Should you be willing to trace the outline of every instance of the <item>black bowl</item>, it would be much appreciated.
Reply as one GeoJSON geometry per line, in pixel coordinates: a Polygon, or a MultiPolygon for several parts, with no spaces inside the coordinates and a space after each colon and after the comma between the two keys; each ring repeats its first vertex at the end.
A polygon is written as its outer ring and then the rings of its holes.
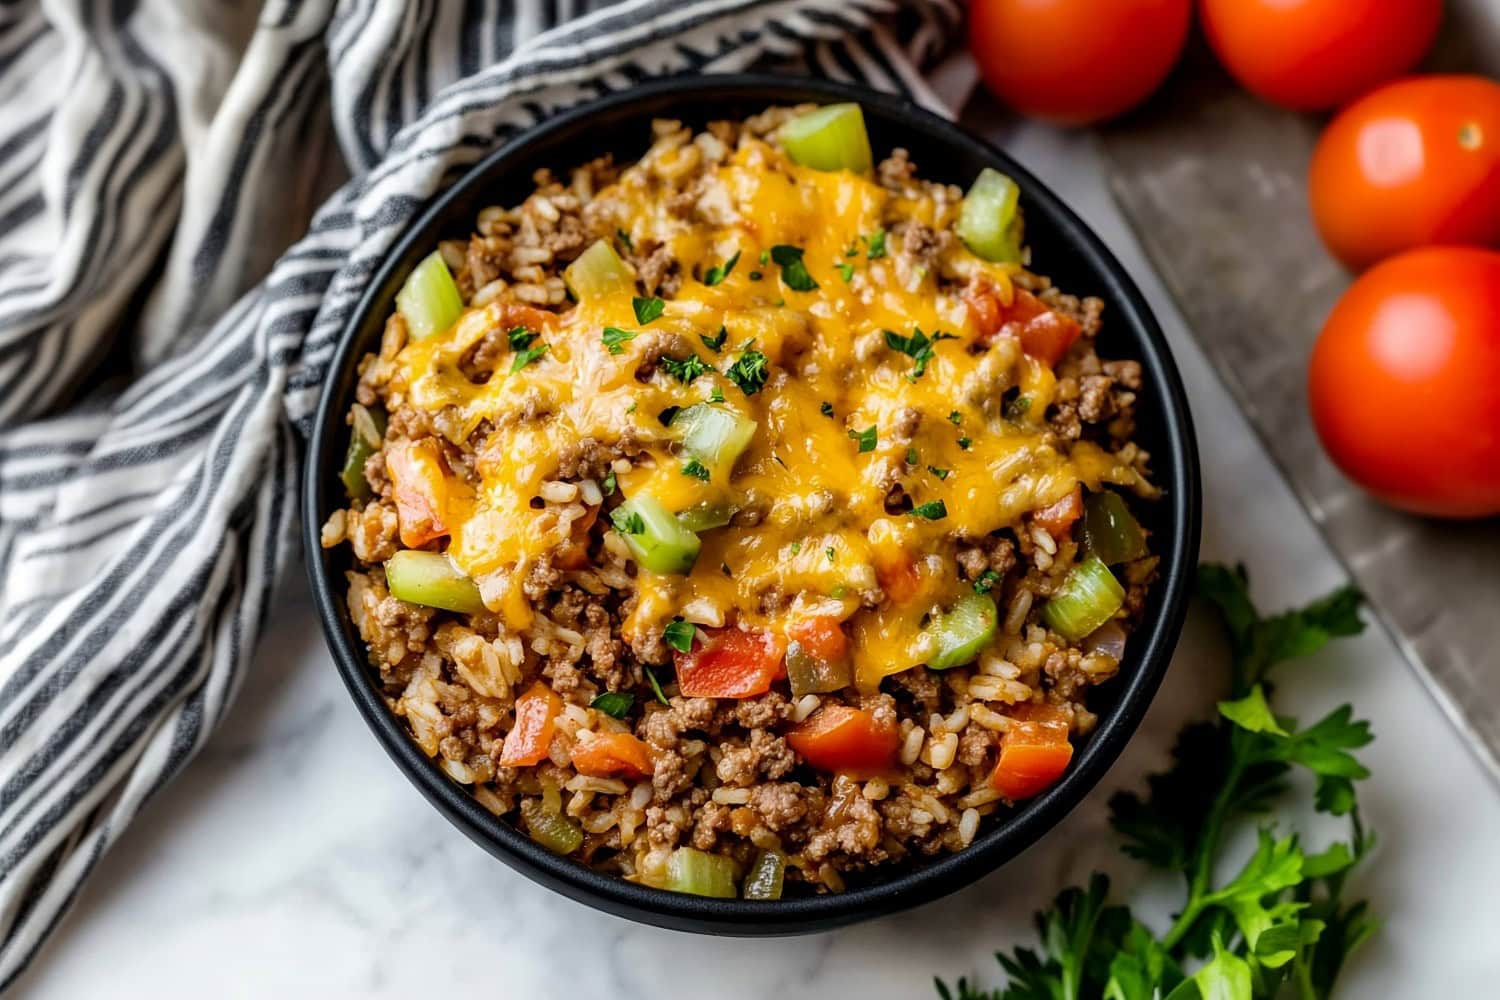
{"type": "Polygon", "coordinates": [[[356,705],[385,750],[435,807],[479,845],[530,878],[581,902],[634,920],[679,930],[747,936],[795,934],[831,928],[928,902],[970,884],[1021,852],[1059,822],[1106,773],[1142,719],[1167,668],[1184,619],[1198,549],[1200,510],[1197,455],[1184,390],[1160,329],[1135,285],[1099,239],[1042,184],[1005,154],[910,102],[848,85],[770,76],[713,76],[652,82],[557,116],[505,143],[440,195],[390,250],[343,334],[318,411],[308,452],[303,507],[304,542],[312,587],[331,651],[356,705]],[[347,547],[323,551],[318,529],[343,498],[337,472],[347,438],[344,416],[352,402],[358,358],[375,348],[406,273],[444,237],[467,236],[481,207],[518,202],[532,190],[531,174],[541,166],[561,171],[607,151],[627,162],[645,152],[652,118],[672,117],[693,125],[756,113],[770,105],[857,100],[862,105],[877,157],[897,146],[908,148],[924,177],[966,186],[982,167],[994,166],[1019,182],[1036,268],[1069,292],[1102,296],[1108,306],[1100,354],[1142,362],[1145,386],[1139,395],[1137,440],[1151,452],[1154,476],[1166,495],[1144,513],[1161,561],[1161,573],[1117,679],[1090,694],[1100,725],[1079,746],[1067,775],[1043,796],[990,819],[974,843],[962,852],[853,879],[846,892],[762,902],[712,899],[657,890],[602,874],[548,852],[480,805],[421,752],[387,708],[372,681],[364,648],[347,616],[343,570],[348,567],[347,547]]]}

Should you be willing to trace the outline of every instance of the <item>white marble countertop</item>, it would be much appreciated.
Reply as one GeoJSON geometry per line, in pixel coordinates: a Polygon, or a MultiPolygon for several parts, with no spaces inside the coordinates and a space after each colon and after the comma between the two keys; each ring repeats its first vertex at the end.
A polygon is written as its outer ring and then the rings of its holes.
{"type": "MultiPolygon", "coordinates": [[[[705,938],[639,926],[574,904],[512,873],[447,824],[391,765],[352,707],[325,651],[299,566],[292,569],[257,659],[225,725],[190,768],[156,800],[104,861],[17,993],[37,997],[368,996],[459,995],[632,998],[857,996],[871,999],[931,997],[933,974],[999,982],[993,951],[1033,940],[1029,915],[1062,887],[1101,867],[1115,872],[1117,894],[1137,883],[1142,870],[1119,856],[1103,807],[1110,793],[1163,764],[1170,741],[1185,718],[1210,711],[1222,675],[1214,628],[1200,618],[1192,623],[1140,736],[1093,794],[1050,836],[1008,866],[956,895],[920,910],[809,938],[756,941],[705,938]]],[[[1285,702],[1309,716],[1351,699],[1379,736],[1363,756],[1374,772],[1361,797],[1381,846],[1353,885],[1384,918],[1384,929],[1354,958],[1343,997],[1492,996],[1500,962],[1493,940],[1500,916],[1500,800],[1385,635],[1374,629],[1283,675],[1285,702]]],[[[1204,558],[1248,562],[1260,603],[1274,608],[1309,599],[1340,582],[1340,571],[1203,359],[1109,199],[1087,139],[1038,127],[999,125],[989,129],[1087,218],[1138,279],[1166,328],[1189,386],[1203,453],[1205,495],[1204,558]]],[[[1165,907],[1178,897],[1162,885],[1141,887],[1165,907]]]]}

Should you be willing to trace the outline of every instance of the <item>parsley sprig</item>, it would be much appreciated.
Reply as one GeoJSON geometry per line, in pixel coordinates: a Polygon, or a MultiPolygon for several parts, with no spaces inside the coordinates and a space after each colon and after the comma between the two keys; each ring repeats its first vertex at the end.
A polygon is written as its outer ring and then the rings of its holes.
{"type": "Polygon", "coordinates": [[[1117,1000],[1265,1000],[1280,996],[1319,1000],[1330,997],[1344,961],[1378,926],[1364,904],[1343,899],[1347,875],[1374,845],[1357,808],[1354,784],[1369,774],[1352,752],[1372,741],[1369,726],[1344,705],[1308,727],[1272,710],[1269,673],[1281,663],[1316,652],[1331,640],[1360,633],[1360,593],[1347,586],[1307,607],[1263,618],[1249,598],[1245,570],[1205,564],[1199,571],[1199,591],[1217,610],[1229,639],[1231,698],[1219,704],[1217,720],[1189,725],[1178,737],[1172,769],[1148,778],[1146,793],[1120,792],[1111,801],[1112,825],[1124,839],[1123,851],[1150,866],[1184,874],[1186,898],[1171,927],[1160,935],[1121,905],[1108,905],[1108,879],[1096,873],[1087,887],[1066,889],[1036,920],[1043,947],[996,955],[1009,981],[1005,988],[984,992],[961,978],[955,991],[939,980],[936,987],[943,1000],[1075,1000],[1099,996],[1117,1000]],[[1217,880],[1238,824],[1269,812],[1289,789],[1287,779],[1295,768],[1311,773],[1315,782],[1314,805],[1319,812],[1349,818],[1350,838],[1311,853],[1296,833],[1279,834],[1271,823],[1260,826],[1254,849],[1233,876],[1217,880]]]}
{"type": "Polygon", "coordinates": [[[914,367],[907,377],[909,381],[914,382],[923,375],[934,354],[937,344],[942,340],[958,339],[955,335],[937,330],[930,338],[917,326],[911,336],[904,336],[888,329],[883,331],[886,344],[890,349],[909,356],[914,361],[914,367]]]}

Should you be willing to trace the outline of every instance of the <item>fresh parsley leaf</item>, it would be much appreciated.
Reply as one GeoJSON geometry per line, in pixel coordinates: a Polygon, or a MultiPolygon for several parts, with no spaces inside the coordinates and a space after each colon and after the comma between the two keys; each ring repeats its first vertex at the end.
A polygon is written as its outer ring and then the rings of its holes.
{"type": "Polygon", "coordinates": [[[942,500],[933,500],[916,506],[908,513],[913,516],[935,521],[946,518],[948,513],[945,504],[942,500]]]}
{"type": "Polygon", "coordinates": [[[700,339],[707,348],[717,353],[721,351],[727,341],[728,333],[726,326],[722,325],[719,332],[712,337],[702,334],[699,335],[700,339]]]}
{"type": "Polygon", "coordinates": [[[666,626],[664,632],[664,641],[670,646],[680,652],[686,653],[691,651],[692,645],[697,633],[696,626],[677,617],[666,626]]]}
{"type": "Polygon", "coordinates": [[[689,354],[686,358],[678,359],[667,356],[662,357],[659,362],[662,368],[669,374],[685,385],[690,385],[697,377],[710,370],[709,366],[699,357],[695,354],[689,354]]]}
{"type": "Polygon", "coordinates": [[[589,706],[617,719],[624,719],[634,703],[634,695],[627,692],[604,692],[595,697],[589,706]]]}
{"type": "Polygon", "coordinates": [[[873,425],[863,431],[849,430],[847,435],[858,443],[858,453],[864,453],[871,452],[877,447],[878,435],[877,427],[873,425]]]}
{"type": "Polygon", "coordinates": [[[745,350],[724,374],[732,381],[747,395],[753,395],[763,388],[768,377],[768,359],[764,354],[754,350],[745,350]]]}
{"type": "Polygon", "coordinates": [[[763,266],[767,265],[769,261],[769,251],[763,249],[758,256],[759,263],[763,266]]]}
{"type": "Polygon", "coordinates": [[[866,237],[862,237],[867,242],[867,259],[874,260],[886,256],[886,230],[880,229],[866,237]]]}
{"type": "Polygon", "coordinates": [[[702,481],[708,481],[710,478],[710,470],[696,459],[689,459],[682,467],[682,474],[702,481]]]}
{"type": "Polygon", "coordinates": [[[820,413],[826,417],[832,417],[834,414],[834,408],[831,402],[825,401],[820,404],[820,413]]]}
{"type": "Polygon", "coordinates": [[[940,331],[936,332],[929,338],[918,326],[910,337],[903,336],[889,329],[883,331],[886,344],[889,348],[912,358],[914,365],[913,370],[907,376],[909,380],[914,382],[924,374],[928,364],[934,355],[936,344],[942,340],[957,339],[955,335],[940,331]]]}
{"type": "Polygon", "coordinates": [[[790,549],[791,554],[795,555],[799,553],[801,548],[802,541],[798,540],[791,543],[790,549]]]}
{"type": "Polygon", "coordinates": [[[624,351],[623,344],[636,338],[637,332],[611,326],[603,327],[601,339],[611,355],[621,355],[624,351]]]}
{"type": "Polygon", "coordinates": [[[949,422],[956,426],[961,425],[962,417],[959,411],[955,410],[950,412],[948,418],[949,422]]]}
{"type": "Polygon", "coordinates": [[[836,264],[836,268],[841,278],[846,284],[851,282],[855,272],[854,265],[846,262],[841,262],[836,264]]]}
{"type": "Polygon", "coordinates": [[[940,480],[946,480],[951,473],[950,469],[928,466],[928,470],[940,480]]]}
{"type": "Polygon", "coordinates": [[[705,274],[703,283],[708,286],[715,286],[721,283],[733,270],[741,255],[738,250],[723,264],[710,267],[705,274]]]}
{"type": "Polygon", "coordinates": [[[1000,580],[1001,576],[998,572],[992,569],[985,569],[975,581],[973,585],[974,591],[979,594],[988,594],[1000,580]]]}
{"type": "Polygon", "coordinates": [[[623,534],[634,536],[641,535],[645,530],[644,520],[638,512],[624,507],[618,507],[611,514],[611,520],[615,528],[623,534]]]}
{"type": "Polygon", "coordinates": [[[542,357],[549,350],[549,345],[543,343],[534,347],[530,347],[515,354],[509,374],[515,374],[542,357]]]}
{"type": "Polygon", "coordinates": [[[722,389],[717,383],[711,389],[709,398],[710,402],[723,403],[725,400],[722,389]]]}
{"type": "Polygon", "coordinates": [[[630,234],[621,228],[617,227],[616,232],[617,238],[629,253],[634,253],[634,246],[632,238],[630,234]]]}
{"type": "Polygon", "coordinates": [[[806,268],[803,258],[803,249],[793,246],[782,244],[771,247],[770,257],[781,269],[782,281],[790,288],[797,291],[812,291],[819,287],[806,268]]]}
{"type": "Polygon", "coordinates": [[[964,450],[968,450],[971,446],[972,442],[970,438],[966,436],[962,436],[956,441],[959,447],[964,450]]]}
{"type": "MultiPolygon", "coordinates": [[[[643,670],[654,695],[658,702],[665,706],[670,704],[665,695],[652,667],[649,665],[643,665],[643,670]]],[[[656,669],[664,669],[660,667],[656,669]]]]}
{"type": "Polygon", "coordinates": [[[617,487],[617,482],[616,473],[611,469],[605,476],[602,483],[602,491],[605,496],[613,495],[617,487]]]}
{"type": "Polygon", "coordinates": [[[663,314],[665,307],[665,303],[661,298],[653,296],[651,297],[632,297],[632,304],[634,313],[639,324],[644,325],[648,324],[663,314]]]}
{"type": "Polygon", "coordinates": [[[914,466],[919,464],[919,456],[917,450],[913,447],[909,447],[906,453],[906,464],[914,466]]]}
{"type": "Polygon", "coordinates": [[[510,348],[514,351],[519,351],[528,347],[539,335],[522,326],[518,326],[509,330],[507,336],[510,348]]]}

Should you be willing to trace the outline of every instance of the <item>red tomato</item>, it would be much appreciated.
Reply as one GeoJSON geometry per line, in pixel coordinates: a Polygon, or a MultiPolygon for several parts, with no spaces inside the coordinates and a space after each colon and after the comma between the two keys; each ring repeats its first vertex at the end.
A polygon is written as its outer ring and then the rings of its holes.
{"type": "Polygon", "coordinates": [[[1267,101],[1297,110],[1326,110],[1350,101],[1366,91],[1413,68],[1431,47],[1442,19],[1443,0],[1200,0],[1200,16],[1207,38],[1228,70],[1248,89],[1267,101]]]}
{"type": "Polygon", "coordinates": [[[1388,259],[1364,274],[1335,306],[1314,349],[1308,378],[1312,417],[1330,458],[1352,479],[1388,504],[1414,512],[1451,517],[1480,517],[1500,513],[1500,252],[1471,248],[1424,248],[1388,259]]]}
{"type": "Polygon", "coordinates": [[[399,531],[403,546],[417,548],[448,533],[444,517],[448,489],[440,451],[436,443],[428,438],[420,441],[396,443],[386,449],[385,460],[397,509],[399,531]]]}
{"type": "Polygon", "coordinates": [[[1020,800],[1035,797],[1055,783],[1065,771],[1071,760],[1073,748],[1068,738],[1069,726],[1061,712],[1052,706],[1040,705],[1022,705],[1012,712],[1016,720],[1002,738],[999,759],[990,779],[992,786],[1009,800],[1020,800]]]}
{"type": "Polygon", "coordinates": [[[623,775],[637,778],[652,775],[654,768],[650,747],[638,738],[626,733],[600,733],[587,742],[581,742],[574,747],[571,756],[572,765],[579,773],[595,777],[611,777],[623,775]]]}
{"type": "Polygon", "coordinates": [[[888,558],[876,557],[876,566],[877,578],[886,596],[895,604],[903,604],[911,601],[921,592],[923,584],[921,576],[915,563],[910,556],[903,553],[896,557],[888,558]]]}
{"type": "Polygon", "coordinates": [[[989,343],[1002,334],[1018,338],[1025,353],[1054,367],[1083,331],[1076,320],[1050,309],[1028,290],[1015,288],[1013,302],[1008,306],[1002,306],[992,291],[972,286],[964,292],[981,342],[989,343]]]}
{"type": "Polygon", "coordinates": [[[1342,112],[1323,133],[1312,162],[1309,187],[1315,221],[1330,250],[1351,268],[1361,269],[1389,255],[1421,245],[1500,244],[1500,83],[1478,76],[1434,76],[1406,79],[1374,91],[1342,112]]]}
{"type": "Polygon", "coordinates": [[[1083,511],[1082,487],[1076,487],[1073,491],[1058,501],[1034,513],[1032,517],[1034,523],[1040,526],[1056,540],[1062,539],[1081,515],[1083,511]]]}
{"type": "Polygon", "coordinates": [[[675,661],[679,690],[686,697],[748,698],[765,693],[783,670],[785,647],[779,638],[770,633],[727,628],[715,631],[698,630],[708,638],[695,638],[690,652],[676,652],[675,661]]]}
{"type": "Polygon", "coordinates": [[[870,712],[835,704],[820,709],[788,733],[786,739],[789,746],[812,766],[821,770],[872,774],[886,770],[893,764],[900,739],[894,716],[880,721],[870,712]]]}
{"type": "Polygon", "coordinates": [[[1109,119],[1137,105],[1154,92],[1173,68],[1185,44],[1191,19],[1191,0],[974,0],[970,5],[970,46],[987,85],[995,94],[1024,114],[1075,126],[1109,119]]]}
{"type": "Polygon", "coordinates": [[[848,656],[848,639],[838,618],[829,616],[807,618],[791,626],[788,638],[797,642],[806,653],[823,661],[833,663],[842,661],[848,656]]]}
{"type": "Polygon", "coordinates": [[[529,766],[537,764],[547,755],[554,733],[556,719],[562,709],[561,699],[551,688],[541,681],[537,681],[515,701],[515,721],[502,746],[502,755],[499,763],[503,766],[529,766]]]}

